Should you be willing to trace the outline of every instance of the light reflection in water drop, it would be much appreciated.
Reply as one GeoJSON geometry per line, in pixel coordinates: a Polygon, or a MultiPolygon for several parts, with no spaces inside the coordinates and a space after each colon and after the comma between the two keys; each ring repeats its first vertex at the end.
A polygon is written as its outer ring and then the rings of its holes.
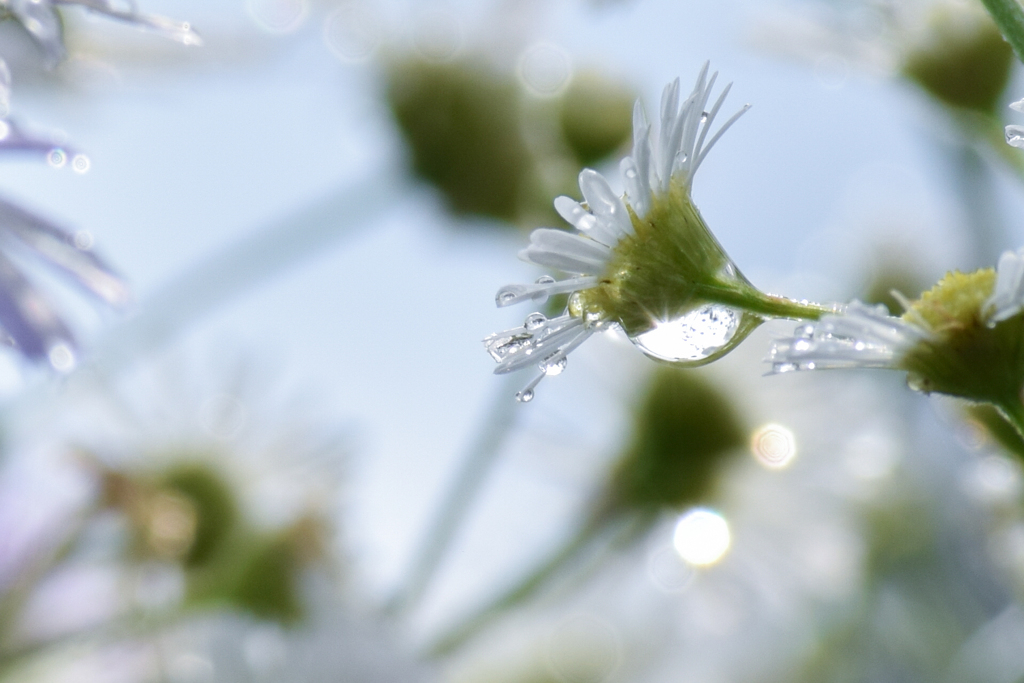
{"type": "Polygon", "coordinates": [[[725,554],[731,543],[731,534],[726,520],[716,512],[705,508],[694,508],[683,515],[676,524],[673,539],[673,545],[680,556],[691,565],[700,566],[709,566],[720,560],[725,554]]]}
{"type": "Polygon", "coordinates": [[[723,348],[734,336],[738,328],[741,314],[735,310],[717,304],[706,304],[672,321],[658,321],[652,329],[631,338],[632,342],[645,353],[657,359],[676,362],[683,361],[699,361],[707,358],[723,348]]]}
{"type": "Polygon", "coordinates": [[[751,438],[751,451],[760,464],[770,469],[782,469],[788,466],[796,456],[796,446],[794,433],[780,424],[768,423],[755,430],[751,438]]]}

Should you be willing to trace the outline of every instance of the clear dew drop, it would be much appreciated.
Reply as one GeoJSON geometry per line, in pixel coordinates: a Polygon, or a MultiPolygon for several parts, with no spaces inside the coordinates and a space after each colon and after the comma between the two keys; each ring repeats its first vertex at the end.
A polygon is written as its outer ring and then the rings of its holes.
{"type": "Polygon", "coordinates": [[[515,292],[508,289],[503,289],[498,292],[496,299],[499,305],[507,303],[517,298],[515,292]]]}
{"type": "Polygon", "coordinates": [[[555,278],[549,275],[542,275],[536,279],[535,284],[542,285],[547,285],[552,284],[556,282],[555,278]]]}
{"type": "Polygon", "coordinates": [[[654,328],[630,338],[632,342],[646,354],[660,360],[685,363],[703,361],[727,346],[736,334],[742,315],[739,311],[717,304],[706,304],[674,320],[658,322],[654,328]]]}
{"type": "Polygon", "coordinates": [[[534,396],[534,391],[531,389],[528,389],[521,391],[516,394],[516,401],[523,403],[527,403],[533,400],[534,396]]]}
{"type": "Polygon", "coordinates": [[[635,168],[630,167],[626,169],[624,174],[626,178],[631,180],[637,178],[637,172],[635,168]]]}
{"type": "Polygon", "coordinates": [[[774,363],[772,370],[775,373],[781,373],[792,372],[797,370],[800,368],[794,363],[788,362],[774,363]]]}
{"type": "Polygon", "coordinates": [[[524,322],[524,328],[528,331],[533,332],[543,327],[547,321],[547,318],[542,314],[538,312],[528,315],[524,322]]]}
{"type": "Polygon", "coordinates": [[[567,357],[563,356],[557,358],[550,358],[545,360],[541,367],[546,376],[555,376],[561,374],[567,366],[567,357]]]}
{"type": "Polygon", "coordinates": [[[1006,142],[1010,145],[1017,148],[1024,148],[1024,130],[1016,126],[1008,126],[1006,129],[1006,142]]]}

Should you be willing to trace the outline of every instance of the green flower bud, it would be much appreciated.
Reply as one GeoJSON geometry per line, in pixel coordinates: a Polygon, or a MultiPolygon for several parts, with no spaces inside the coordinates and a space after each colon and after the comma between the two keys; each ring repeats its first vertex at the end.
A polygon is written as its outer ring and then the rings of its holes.
{"type": "Polygon", "coordinates": [[[629,138],[631,131],[631,113],[635,95],[620,83],[607,79],[597,72],[584,72],[575,74],[560,103],[559,122],[563,136],[580,164],[587,165],[600,161],[619,149],[629,138]]]}
{"type": "Polygon", "coordinates": [[[926,42],[911,50],[903,65],[903,73],[933,97],[948,106],[975,110],[985,114],[994,114],[1001,95],[1008,81],[1013,61],[1012,48],[1003,38],[996,26],[984,12],[973,9],[968,11],[942,7],[931,16],[930,32],[926,42]]]}

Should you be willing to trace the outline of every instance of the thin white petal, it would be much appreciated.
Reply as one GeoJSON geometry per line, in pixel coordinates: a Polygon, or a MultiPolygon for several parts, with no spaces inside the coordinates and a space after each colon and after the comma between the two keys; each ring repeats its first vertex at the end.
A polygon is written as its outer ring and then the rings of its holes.
{"type": "Polygon", "coordinates": [[[495,297],[497,307],[505,307],[528,301],[544,301],[547,297],[557,294],[581,290],[594,286],[598,280],[598,276],[582,276],[549,283],[529,284],[512,284],[501,287],[495,297]]]}
{"type": "Polygon", "coordinates": [[[620,236],[633,234],[633,228],[625,206],[602,175],[590,169],[584,169],[579,176],[579,185],[592,213],[607,226],[620,236]]]}
{"type": "Polygon", "coordinates": [[[612,247],[618,242],[620,234],[606,225],[578,202],[566,196],[560,196],[554,200],[554,208],[565,220],[587,236],[607,246],[612,247]]]}

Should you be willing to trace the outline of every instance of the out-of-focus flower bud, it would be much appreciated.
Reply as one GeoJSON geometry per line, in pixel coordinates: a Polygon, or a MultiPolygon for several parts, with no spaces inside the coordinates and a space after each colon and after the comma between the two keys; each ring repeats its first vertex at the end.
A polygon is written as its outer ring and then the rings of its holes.
{"type": "Polygon", "coordinates": [[[511,221],[518,218],[533,175],[532,161],[523,137],[517,85],[513,79],[479,62],[462,61],[439,63],[407,58],[390,64],[387,91],[388,103],[409,147],[415,173],[442,191],[452,210],[460,214],[480,215],[511,221]]]}
{"type": "Polygon", "coordinates": [[[734,406],[720,390],[695,371],[663,367],[655,372],[650,385],[636,412],[632,436],[623,456],[614,468],[607,487],[605,505],[612,510],[656,511],[665,507],[679,508],[705,501],[713,491],[723,461],[744,446],[747,436],[734,406]]]}
{"type": "Polygon", "coordinates": [[[931,16],[927,39],[908,52],[901,70],[906,76],[943,104],[993,114],[1008,80],[1013,60],[1012,50],[990,18],[979,8],[971,7],[964,9],[944,5],[936,9],[931,16]]]}
{"type": "Polygon", "coordinates": [[[579,164],[586,165],[593,164],[619,150],[631,135],[631,112],[636,95],[621,83],[609,79],[596,72],[588,71],[576,74],[561,99],[559,117],[562,134],[575,155],[579,164]]]}

